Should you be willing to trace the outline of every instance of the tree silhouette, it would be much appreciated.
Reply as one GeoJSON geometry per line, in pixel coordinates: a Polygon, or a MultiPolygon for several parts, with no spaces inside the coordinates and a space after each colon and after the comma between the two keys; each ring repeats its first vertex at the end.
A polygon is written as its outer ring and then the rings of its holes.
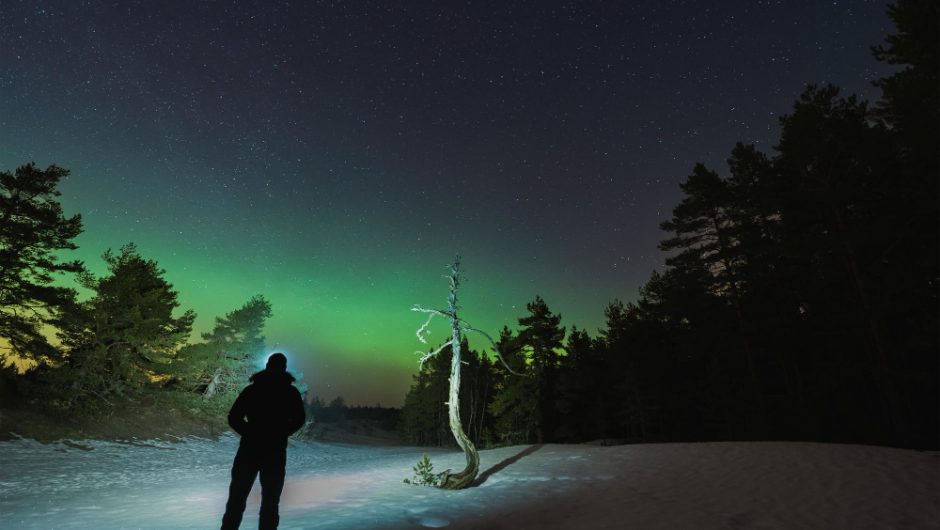
{"type": "MultiPolygon", "coordinates": [[[[936,155],[937,146],[940,141],[940,89],[940,47],[937,37],[940,26],[940,4],[932,0],[900,0],[888,7],[888,14],[895,24],[897,33],[885,37],[886,46],[876,46],[871,49],[878,60],[903,67],[891,75],[875,82],[883,90],[883,96],[879,109],[901,139],[902,153],[908,164],[921,174],[914,178],[931,180],[934,191],[937,185],[937,169],[940,161],[936,155]]],[[[925,198],[936,207],[936,194],[925,198]]]]}
{"type": "Polygon", "coordinates": [[[534,300],[527,304],[528,316],[519,319],[520,326],[519,339],[525,350],[530,361],[531,371],[535,381],[535,397],[537,405],[536,424],[536,441],[541,444],[553,440],[557,423],[557,411],[556,398],[558,371],[558,354],[565,336],[565,327],[560,327],[561,315],[553,314],[546,303],[539,295],[534,300]]]}
{"type": "Polygon", "coordinates": [[[685,182],[680,185],[686,196],[674,209],[672,219],[661,223],[661,228],[675,235],[661,242],[659,248],[665,251],[679,250],[678,254],[666,259],[667,265],[680,268],[692,268],[699,266],[710,272],[708,286],[711,291],[727,300],[733,310],[738,327],[737,333],[755,395],[760,396],[760,385],[755,366],[755,355],[749,323],[743,307],[743,285],[741,269],[746,261],[742,248],[740,231],[749,225],[741,222],[741,216],[734,216],[733,193],[727,181],[701,164],[697,164],[685,182]]]}
{"type": "Polygon", "coordinates": [[[133,243],[122,247],[119,255],[106,250],[103,257],[111,274],[97,279],[87,272],[82,278],[83,286],[95,292],[93,297],[79,306],[71,313],[62,337],[69,350],[67,363],[70,373],[60,374],[71,388],[74,400],[80,400],[87,393],[104,399],[111,394],[125,394],[166,376],[179,347],[188,339],[196,314],[190,309],[177,318],[172,314],[179,305],[176,292],[163,276],[165,272],[154,261],[141,257],[133,243]]]}
{"type": "Polygon", "coordinates": [[[62,359],[59,350],[52,345],[43,331],[47,326],[57,327],[61,324],[62,310],[75,303],[75,289],[53,285],[54,275],[58,273],[79,273],[84,269],[80,261],[60,262],[56,254],[62,250],[71,250],[78,247],[72,241],[82,230],[81,215],[66,218],[57,199],[60,194],[57,187],[61,179],[68,175],[68,170],[53,165],[42,171],[31,163],[17,168],[14,172],[0,171],[0,364],[6,364],[17,358],[37,364],[54,364],[62,359]]]}
{"type": "Polygon", "coordinates": [[[195,364],[200,380],[207,379],[204,397],[208,399],[213,397],[216,393],[224,390],[239,391],[250,371],[251,360],[263,350],[265,343],[265,338],[262,333],[267,320],[272,314],[270,302],[261,295],[255,295],[241,307],[215,319],[216,323],[210,332],[202,334],[202,338],[211,346],[211,355],[207,358],[181,359],[195,364]]]}

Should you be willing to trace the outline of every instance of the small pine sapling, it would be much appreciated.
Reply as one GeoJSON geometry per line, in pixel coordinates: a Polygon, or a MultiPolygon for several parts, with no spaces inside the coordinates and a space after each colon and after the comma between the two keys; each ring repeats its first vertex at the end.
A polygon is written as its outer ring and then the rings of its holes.
{"type": "Polygon", "coordinates": [[[443,473],[434,474],[433,470],[433,466],[426,452],[419,461],[413,468],[414,475],[411,479],[405,478],[403,483],[414,485],[436,487],[440,487],[443,473]]]}

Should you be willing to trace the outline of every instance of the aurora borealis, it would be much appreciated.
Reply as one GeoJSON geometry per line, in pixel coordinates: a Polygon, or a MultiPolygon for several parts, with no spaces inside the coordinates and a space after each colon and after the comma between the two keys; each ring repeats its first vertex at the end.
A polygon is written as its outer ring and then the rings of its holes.
{"type": "Polygon", "coordinates": [[[474,2],[452,5],[430,2],[3,2],[0,9],[0,167],[8,170],[29,161],[71,169],[61,198],[67,213],[82,213],[85,226],[76,255],[101,273],[100,253],[133,240],[143,256],[157,260],[180,293],[182,307],[197,311],[197,333],[259,292],[272,302],[274,314],[266,332],[270,345],[291,355],[292,369],[304,372],[313,393],[328,399],[341,394],[349,403],[399,405],[417,365],[415,331],[424,319],[409,310],[413,304],[442,305],[447,292],[444,266],[460,251],[467,271],[462,297],[465,318],[493,334],[525,313],[525,304],[538,294],[570,325],[596,332],[609,300],[630,300],[661,261],[659,225],[679,199],[678,184],[698,161],[720,170],[735,141],[753,142],[769,152],[778,122],[806,83],[831,82],[871,100],[876,91],[869,84],[885,72],[868,51],[889,29],[884,2],[806,2],[474,2]]]}

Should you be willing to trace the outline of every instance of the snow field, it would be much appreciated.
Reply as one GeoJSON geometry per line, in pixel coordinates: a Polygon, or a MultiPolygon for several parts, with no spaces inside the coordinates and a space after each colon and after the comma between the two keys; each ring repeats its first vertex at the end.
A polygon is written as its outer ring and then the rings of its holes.
{"type": "MultiPolygon", "coordinates": [[[[602,447],[582,445],[517,446],[481,451],[482,484],[463,491],[446,491],[402,484],[423,452],[429,453],[436,471],[463,469],[463,453],[441,449],[336,445],[311,442],[295,444],[288,450],[288,476],[281,502],[281,529],[409,529],[432,528],[471,529],[763,529],[940,529],[940,458],[939,454],[878,447],[791,442],[654,444],[602,447]]],[[[22,439],[0,443],[0,529],[131,529],[217,528],[224,508],[231,462],[238,441],[229,435],[219,440],[183,439],[176,443],[134,440],[119,443],[85,441],[44,444],[22,439]]],[[[256,528],[261,485],[255,484],[242,528],[256,528]]]]}

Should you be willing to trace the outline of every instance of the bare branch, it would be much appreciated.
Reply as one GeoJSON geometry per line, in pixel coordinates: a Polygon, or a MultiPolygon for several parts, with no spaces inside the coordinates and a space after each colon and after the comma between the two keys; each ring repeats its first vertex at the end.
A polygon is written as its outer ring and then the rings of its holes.
{"type": "Polygon", "coordinates": [[[432,319],[436,313],[430,312],[427,319],[423,325],[416,331],[416,335],[420,342],[427,344],[425,336],[430,334],[430,330],[427,329],[432,319]]]}
{"type": "MultiPolygon", "coordinates": [[[[419,369],[422,368],[425,362],[441,352],[445,348],[453,343],[453,340],[449,340],[443,344],[436,350],[432,352],[424,353],[419,361],[419,369]]],[[[422,352],[415,352],[420,354],[422,352]]]]}
{"type": "Polygon", "coordinates": [[[464,324],[463,329],[465,331],[472,331],[481,334],[487,339],[488,339],[502,364],[509,372],[515,375],[524,376],[524,374],[517,372],[510,368],[499,349],[496,343],[489,334],[479,329],[473,327],[461,320],[464,324]]]}
{"type": "Polygon", "coordinates": [[[416,332],[417,337],[422,343],[427,344],[426,336],[430,335],[430,331],[428,327],[435,314],[449,319],[451,316],[448,312],[440,310],[425,308],[419,305],[414,305],[411,310],[417,312],[427,313],[429,315],[426,321],[416,332]]]}
{"type": "Polygon", "coordinates": [[[417,312],[427,313],[431,313],[436,314],[440,316],[449,318],[451,316],[450,313],[445,310],[440,310],[436,309],[426,308],[416,304],[411,310],[417,312]]]}

